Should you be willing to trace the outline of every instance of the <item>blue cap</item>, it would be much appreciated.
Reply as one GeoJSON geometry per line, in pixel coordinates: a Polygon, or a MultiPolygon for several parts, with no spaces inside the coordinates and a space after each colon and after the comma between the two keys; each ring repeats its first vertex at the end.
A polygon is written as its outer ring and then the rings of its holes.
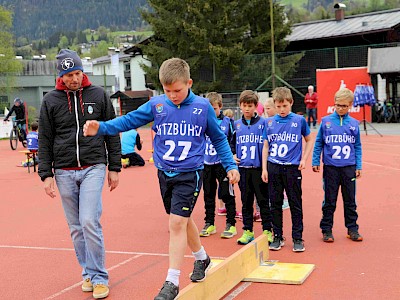
{"type": "Polygon", "coordinates": [[[57,69],[59,72],[59,77],[61,77],[66,74],[73,71],[77,70],[81,70],[83,73],[83,67],[82,62],[80,58],[76,52],[68,49],[61,49],[57,56],[56,55],[57,63],[57,69]]]}

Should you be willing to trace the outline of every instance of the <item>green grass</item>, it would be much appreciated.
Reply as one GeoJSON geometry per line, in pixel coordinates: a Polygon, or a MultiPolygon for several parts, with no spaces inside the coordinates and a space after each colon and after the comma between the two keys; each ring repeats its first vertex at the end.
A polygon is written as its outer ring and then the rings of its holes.
{"type": "Polygon", "coordinates": [[[302,6],[307,4],[307,0],[279,0],[279,3],[283,5],[287,5],[291,4],[291,5],[296,8],[300,8],[304,7],[302,6]]]}

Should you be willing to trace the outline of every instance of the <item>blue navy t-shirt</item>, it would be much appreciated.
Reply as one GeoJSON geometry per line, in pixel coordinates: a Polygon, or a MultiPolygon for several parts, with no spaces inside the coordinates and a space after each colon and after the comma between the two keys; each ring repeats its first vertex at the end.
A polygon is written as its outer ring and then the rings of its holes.
{"type": "Polygon", "coordinates": [[[38,132],[34,131],[31,131],[27,136],[27,146],[28,150],[38,150],[38,132]]]}
{"type": "Polygon", "coordinates": [[[276,164],[289,165],[299,165],[302,157],[302,137],[310,135],[310,130],[304,117],[291,112],[285,117],[281,117],[278,115],[271,117],[266,120],[266,129],[264,133],[264,138],[267,139],[269,148],[268,161],[276,164]]]}
{"type": "Polygon", "coordinates": [[[262,156],[262,152],[264,140],[263,139],[263,135],[265,124],[265,120],[263,117],[259,117],[256,123],[251,124],[244,124],[242,119],[237,120],[234,124],[234,128],[236,133],[236,155],[240,160],[239,167],[252,168],[261,167],[262,156]]]}
{"type": "Polygon", "coordinates": [[[197,99],[191,105],[181,106],[179,115],[176,113],[176,109],[166,103],[167,98],[163,96],[155,97],[150,100],[151,109],[154,116],[154,122],[152,128],[155,132],[154,144],[158,146],[154,148],[154,161],[157,162],[157,168],[168,171],[173,171],[178,170],[182,171],[200,168],[204,162],[205,138],[200,137],[204,137],[207,126],[207,115],[209,104],[207,99],[196,96],[197,99]]]}

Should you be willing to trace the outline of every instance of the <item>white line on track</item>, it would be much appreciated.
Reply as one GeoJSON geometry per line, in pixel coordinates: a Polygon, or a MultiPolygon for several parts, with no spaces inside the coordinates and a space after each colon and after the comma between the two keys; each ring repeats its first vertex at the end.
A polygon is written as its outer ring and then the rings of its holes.
{"type": "MultiPolygon", "coordinates": [[[[4,245],[0,245],[0,248],[17,249],[39,250],[58,251],[76,251],[72,248],[55,248],[49,247],[27,246],[22,246],[4,245]]],[[[142,252],[120,251],[109,250],[105,253],[112,254],[119,254],[132,255],[151,256],[155,256],[168,257],[169,255],[170,254],[162,253],[154,253],[142,252]]],[[[216,259],[226,259],[226,257],[216,257],[214,256],[211,258],[216,259]]],[[[185,258],[193,258],[193,255],[185,255],[185,258]]]]}
{"type": "Polygon", "coordinates": [[[363,164],[365,164],[375,166],[384,168],[393,170],[398,171],[400,171],[400,168],[396,168],[385,165],[378,164],[366,162],[363,162],[363,164]]]}
{"type": "Polygon", "coordinates": [[[222,299],[224,300],[231,300],[235,298],[252,284],[252,282],[243,282],[234,290],[228,295],[227,296],[222,299]]]}
{"type": "MultiPolygon", "coordinates": [[[[79,286],[81,286],[82,282],[83,281],[76,283],[46,298],[44,299],[46,300],[53,299],[75,288],[79,286]]],[[[115,265],[107,269],[110,271],[128,263],[133,260],[141,256],[142,255],[136,255],[115,265]]]]}

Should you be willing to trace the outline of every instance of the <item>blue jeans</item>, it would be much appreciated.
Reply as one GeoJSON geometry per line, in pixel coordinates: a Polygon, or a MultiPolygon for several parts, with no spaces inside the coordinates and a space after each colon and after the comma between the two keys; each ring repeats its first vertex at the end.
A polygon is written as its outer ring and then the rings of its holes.
{"type": "Polygon", "coordinates": [[[306,111],[308,118],[308,124],[310,128],[311,124],[311,117],[313,120],[313,126],[315,127],[317,122],[316,113],[316,108],[308,109],[307,107],[306,111]]]}
{"type": "Polygon", "coordinates": [[[106,172],[104,164],[98,164],[82,170],[71,170],[55,169],[55,176],[56,182],[61,197],[65,215],[68,223],[76,254],[79,263],[83,269],[82,273],[83,279],[90,278],[93,285],[102,284],[108,285],[108,273],[105,267],[105,251],[102,227],[100,223],[100,219],[102,212],[102,191],[106,172]]]}

